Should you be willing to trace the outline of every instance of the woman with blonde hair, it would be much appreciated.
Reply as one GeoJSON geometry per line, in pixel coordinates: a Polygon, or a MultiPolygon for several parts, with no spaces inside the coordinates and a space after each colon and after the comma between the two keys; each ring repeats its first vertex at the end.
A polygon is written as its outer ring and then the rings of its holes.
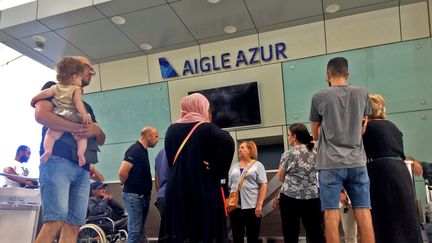
{"type": "Polygon", "coordinates": [[[262,163],[258,161],[258,153],[256,144],[252,141],[245,141],[241,142],[238,150],[239,162],[232,165],[229,171],[229,176],[228,185],[231,193],[238,190],[241,179],[244,177],[242,185],[239,191],[239,207],[230,213],[230,217],[234,243],[244,242],[244,235],[246,230],[247,243],[258,242],[263,206],[264,201],[267,189],[267,179],[265,169],[262,163]]]}
{"type": "Polygon", "coordinates": [[[405,157],[403,147],[402,133],[395,124],[385,119],[386,117],[384,98],[378,94],[370,94],[370,98],[372,106],[372,113],[369,118],[365,132],[363,136],[363,142],[368,160],[367,167],[370,180],[371,212],[376,241],[378,243],[386,243],[390,242],[405,243],[418,243],[422,242],[421,231],[416,206],[415,196],[413,188],[412,178],[404,162],[405,157]]]}

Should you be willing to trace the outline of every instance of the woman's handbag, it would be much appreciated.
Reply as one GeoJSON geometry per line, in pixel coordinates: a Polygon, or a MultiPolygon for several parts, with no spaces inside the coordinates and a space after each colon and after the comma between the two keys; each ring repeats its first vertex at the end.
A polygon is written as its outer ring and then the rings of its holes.
{"type": "Polygon", "coordinates": [[[226,208],[227,213],[230,213],[236,209],[237,209],[238,205],[238,191],[235,191],[230,193],[228,198],[225,200],[226,208]]]}
{"type": "Polygon", "coordinates": [[[225,203],[225,205],[227,213],[231,213],[233,211],[238,208],[239,195],[241,187],[242,187],[245,177],[249,170],[253,165],[256,161],[255,159],[243,174],[238,187],[236,191],[230,193],[228,198],[226,198],[225,203]]]}

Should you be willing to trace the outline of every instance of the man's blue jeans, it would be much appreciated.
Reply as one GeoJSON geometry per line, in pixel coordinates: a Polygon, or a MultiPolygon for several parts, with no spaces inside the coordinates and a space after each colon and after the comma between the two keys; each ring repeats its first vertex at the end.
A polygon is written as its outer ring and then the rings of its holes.
{"type": "Polygon", "coordinates": [[[128,236],[127,243],[136,243],[140,242],[141,235],[144,233],[145,236],[144,226],[146,219],[148,213],[150,200],[150,196],[141,195],[133,193],[127,193],[123,192],[122,195],[128,215],[128,236]]]}

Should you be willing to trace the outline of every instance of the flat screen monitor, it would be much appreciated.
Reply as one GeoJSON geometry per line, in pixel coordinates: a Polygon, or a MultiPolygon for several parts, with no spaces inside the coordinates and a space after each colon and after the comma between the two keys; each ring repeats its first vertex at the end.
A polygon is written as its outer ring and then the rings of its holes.
{"type": "Polygon", "coordinates": [[[197,93],[201,93],[209,100],[211,108],[212,118],[212,122],[222,128],[230,128],[248,126],[261,125],[261,120],[259,91],[257,81],[256,82],[234,85],[202,90],[192,91],[188,94],[197,93]]]}

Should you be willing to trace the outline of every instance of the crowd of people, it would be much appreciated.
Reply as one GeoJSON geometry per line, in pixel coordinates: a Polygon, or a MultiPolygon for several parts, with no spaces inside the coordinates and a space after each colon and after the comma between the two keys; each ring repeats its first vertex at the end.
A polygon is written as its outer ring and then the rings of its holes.
{"type": "MultiPolygon", "coordinates": [[[[357,226],[361,243],[378,242],[416,243],[422,241],[411,176],[404,162],[406,157],[403,150],[402,133],[395,124],[386,119],[384,98],[377,94],[369,95],[366,89],[348,83],[348,61],[341,56],[328,61],[326,75],[329,87],[319,91],[312,98],[310,111],[311,135],[305,125],[300,123],[291,124],[288,129],[289,150],[282,154],[277,175],[282,184],[279,195],[279,204],[284,242],[298,242],[301,221],[310,243],[339,242],[339,224],[342,217],[347,240],[357,242],[357,226]]],[[[150,205],[152,178],[148,149],[155,147],[159,139],[158,129],[147,125],[141,130],[139,139],[128,148],[119,167],[119,176],[125,208],[107,192],[103,175],[94,168],[99,148],[105,141],[105,134],[96,121],[92,108],[82,100],[83,87],[87,86],[95,72],[87,57],[64,57],[56,66],[58,84],[49,81],[31,102],[35,109],[36,120],[43,125],[41,148],[40,183],[43,225],[35,242],[52,242],[59,235],[59,242],[76,242],[79,227],[84,224],[87,216],[107,215],[115,221],[116,228],[128,230],[128,243],[146,241],[145,224],[150,205]],[[96,181],[90,185],[90,178],[96,181]]],[[[264,166],[258,159],[257,145],[252,141],[241,141],[238,146],[238,163],[232,163],[236,144],[230,134],[211,123],[210,103],[202,94],[194,93],[180,99],[181,117],[168,128],[163,149],[158,153],[155,163],[155,186],[157,193],[156,205],[161,217],[159,242],[228,242],[227,217],[230,221],[233,243],[244,242],[245,235],[248,242],[258,242],[268,182],[264,166]],[[229,192],[238,192],[238,204],[236,209],[227,214],[221,182],[226,178],[229,192]]],[[[29,160],[30,150],[27,146],[20,146],[16,154],[15,162],[4,169],[5,173],[26,176],[28,172],[23,164],[29,160]]],[[[31,186],[34,181],[10,177],[6,183],[11,186],[31,186]]],[[[414,174],[420,174],[419,163],[414,163],[414,174]]]]}

